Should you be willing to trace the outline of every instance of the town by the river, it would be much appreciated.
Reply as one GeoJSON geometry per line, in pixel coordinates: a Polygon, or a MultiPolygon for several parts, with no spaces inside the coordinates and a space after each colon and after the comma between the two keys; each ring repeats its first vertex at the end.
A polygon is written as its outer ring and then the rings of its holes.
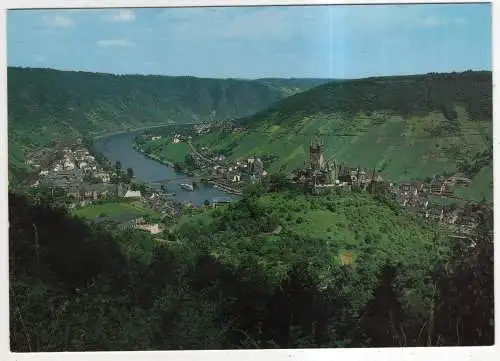
{"type": "Polygon", "coordinates": [[[213,187],[213,185],[195,180],[187,175],[179,172],[173,168],[151,159],[137,151],[133,147],[133,143],[135,138],[140,132],[127,133],[117,134],[101,138],[94,142],[94,149],[98,152],[102,154],[113,164],[117,161],[121,162],[123,169],[132,168],[136,179],[160,190],[160,183],[154,183],[159,180],[170,180],[166,183],[167,193],[174,193],[173,199],[182,202],[189,202],[197,206],[201,206],[206,200],[211,201],[215,198],[220,197],[235,199],[235,195],[231,195],[213,187]],[[194,182],[198,183],[199,187],[193,192],[182,190],[180,184],[191,184],[194,182]]]}

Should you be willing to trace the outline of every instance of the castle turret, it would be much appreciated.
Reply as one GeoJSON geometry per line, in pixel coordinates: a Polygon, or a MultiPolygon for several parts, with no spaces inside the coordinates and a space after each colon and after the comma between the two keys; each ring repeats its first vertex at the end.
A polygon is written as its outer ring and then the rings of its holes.
{"type": "Polygon", "coordinates": [[[316,145],[311,144],[310,146],[309,153],[309,158],[311,169],[314,171],[323,169],[324,165],[324,145],[322,144],[317,143],[316,145]]]}

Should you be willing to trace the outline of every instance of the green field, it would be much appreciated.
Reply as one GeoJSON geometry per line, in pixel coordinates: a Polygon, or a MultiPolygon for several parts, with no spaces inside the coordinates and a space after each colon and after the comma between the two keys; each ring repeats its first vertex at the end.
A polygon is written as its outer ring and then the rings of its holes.
{"type": "Polygon", "coordinates": [[[101,204],[93,205],[95,204],[90,205],[74,210],[74,215],[84,218],[89,219],[94,219],[104,214],[107,216],[112,216],[119,215],[125,213],[136,213],[139,215],[151,215],[153,216],[157,214],[151,210],[147,209],[143,207],[137,202],[121,202],[119,203],[112,202],[108,203],[101,204]]]}
{"type": "Polygon", "coordinates": [[[157,157],[161,160],[170,162],[175,163],[184,163],[189,150],[189,146],[184,142],[176,144],[173,144],[171,138],[163,138],[158,140],[150,140],[145,142],[143,146],[145,153],[151,154],[157,157]]]}

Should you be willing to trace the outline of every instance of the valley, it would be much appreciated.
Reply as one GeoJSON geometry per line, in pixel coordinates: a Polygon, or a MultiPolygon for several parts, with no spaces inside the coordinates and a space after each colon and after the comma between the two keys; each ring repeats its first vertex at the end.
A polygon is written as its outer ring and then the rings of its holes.
{"type": "Polygon", "coordinates": [[[13,315],[11,348],[21,351],[33,349],[31,340],[38,340],[38,351],[140,349],[213,349],[478,345],[492,342],[493,298],[493,225],[491,73],[479,72],[325,81],[312,79],[276,79],[262,79],[257,81],[207,80],[185,78],[117,76],[32,69],[9,69],[9,114],[10,168],[9,206],[10,302],[28,315],[30,341],[20,331],[25,321],[13,315]],[[469,314],[462,313],[464,292],[474,303],[469,314]],[[429,328],[429,309],[440,303],[432,316],[433,328],[429,328]],[[450,319],[461,324],[460,341],[450,319]],[[46,90],[44,78],[49,77],[56,85],[46,90]],[[128,333],[116,337],[116,323],[128,333]],[[81,88],[68,87],[70,78],[81,88]],[[463,292],[459,285],[471,285],[463,292]]]}
{"type": "Polygon", "coordinates": [[[306,83],[300,90],[295,83],[293,89],[287,90],[286,84],[279,87],[272,86],[272,81],[263,82],[247,80],[225,79],[207,79],[191,77],[127,76],[81,72],[60,71],[51,69],[40,69],[8,67],[8,94],[9,114],[8,118],[9,138],[9,177],[17,176],[24,177],[27,170],[23,165],[25,156],[30,152],[49,145],[53,142],[70,138],[89,137],[165,124],[198,122],[214,119],[224,120],[249,115],[266,107],[289,94],[312,86],[306,83]]]}

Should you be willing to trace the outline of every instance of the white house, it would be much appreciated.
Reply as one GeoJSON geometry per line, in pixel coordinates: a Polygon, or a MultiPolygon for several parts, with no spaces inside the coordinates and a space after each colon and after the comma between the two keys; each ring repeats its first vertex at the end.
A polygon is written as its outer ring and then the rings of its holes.
{"type": "Polygon", "coordinates": [[[151,233],[151,234],[155,234],[160,233],[164,230],[160,228],[158,224],[145,224],[143,225],[138,225],[137,228],[151,233]]]}
{"type": "Polygon", "coordinates": [[[63,166],[65,170],[66,169],[71,170],[75,168],[75,164],[72,162],[71,161],[69,158],[65,158],[63,166]]]}
{"type": "Polygon", "coordinates": [[[124,198],[141,198],[141,193],[140,191],[136,191],[128,190],[124,196],[124,198]]]}
{"type": "Polygon", "coordinates": [[[241,176],[239,175],[234,175],[233,179],[231,180],[234,182],[240,182],[241,178],[241,176]]]}
{"type": "Polygon", "coordinates": [[[110,181],[110,177],[108,173],[105,172],[95,173],[95,177],[101,179],[103,183],[109,183],[110,181]]]}

